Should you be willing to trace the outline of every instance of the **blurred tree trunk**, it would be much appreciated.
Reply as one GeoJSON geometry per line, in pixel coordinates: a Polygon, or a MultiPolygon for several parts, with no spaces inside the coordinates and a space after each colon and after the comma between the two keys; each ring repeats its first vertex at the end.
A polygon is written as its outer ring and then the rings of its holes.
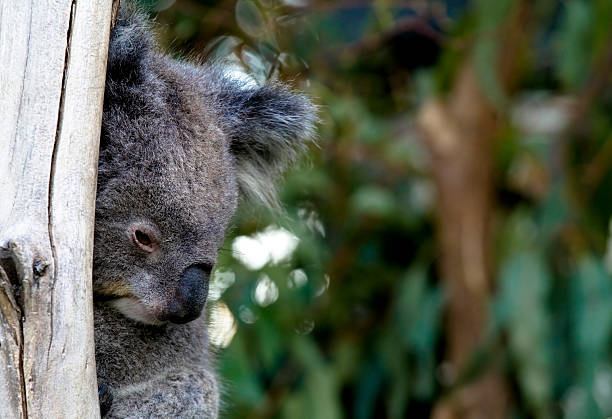
{"type": "MultiPolygon", "coordinates": [[[[440,253],[440,272],[449,295],[446,330],[448,346],[447,361],[455,372],[464,370],[482,339],[488,319],[487,311],[490,291],[489,246],[489,225],[491,210],[492,173],[491,169],[492,141],[496,131],[496,118],[480,91],[472,65],[466,64],[461,70],[455,88],[447,104],[436,101],[429,102],[421,111],[421,126],[428,139],[438,193],[437,209],[440,253]]],[[[484,376],[461,388],[452,401],[437,408],[435,418],[467,417],[504,418],[507,406],[507,397],[502,378],[497,372],[489,371],[484,376]]]]}
{"type": "MultiPolygon", "coordinates": [[[[423,105],[419,115],[419,123],[432,159],[432,168],[437,190],[437,211],[440,258],[439,269],[449,296],[446,325],[447,361],[455,373],[463,373],[485,337],[485,330],[489,322],[489,299],[492,290],[490,260],[490,222],[492,210],[492,182],[493,146],[500,127],[498,112],[485,95],[479,82],[472,57],[468,57],[459,69],[454,85],[445,101],[432,99],[423,105]]],[[[500,371],[490,367],[473,380],[460,387],[434,409],[433,418],[506,418],[509,404],[509,392],[500,371]]],[[[496,70],[501,89],[508,90],[517,67],[518,58],[523,42],[526,13],[524,7],[519,7],[511,15],[499,41],[499,66],[496,70]]]]}
{"type": "Polygon", "coordinates": [[[4,419],[21,418],[99,417],[94,353],[91,279],[94,211],[98,150],[111,12],[111,0],[72,1],[42,1],[0,2],[0,108],[2,112],[0,131],[0,416],[4,419]]]}

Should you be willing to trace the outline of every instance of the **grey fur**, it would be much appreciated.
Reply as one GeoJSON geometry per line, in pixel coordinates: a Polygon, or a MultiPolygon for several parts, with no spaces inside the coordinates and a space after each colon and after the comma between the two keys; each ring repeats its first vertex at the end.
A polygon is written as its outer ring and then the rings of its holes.
{"type": "Polygon", "coordinates": [[[314,108],[308,99],[280,84],[257,87],[247,86],[225,76],[222,68],[214,65],[197,66],[176,61],[158,52],[146,20],[137,13],[123,8],[111,35],[102,129],[95,228],[94,265],[94,306],[97,373],[109,418],[176,417],[217,417],[219,397],[214,370],[210,364],[204,315],[186,324],[169,323],[166,315],[178,302],[185,270],[194,266],[207,275],[214,264],[227,227],[237,204],[239,191],[274,205],[274,186],[278,177],[312,135],[316,117],[314,108]],[[134,240],[134,231],[145,232],[157,240],[149,247],[134,240]]]}

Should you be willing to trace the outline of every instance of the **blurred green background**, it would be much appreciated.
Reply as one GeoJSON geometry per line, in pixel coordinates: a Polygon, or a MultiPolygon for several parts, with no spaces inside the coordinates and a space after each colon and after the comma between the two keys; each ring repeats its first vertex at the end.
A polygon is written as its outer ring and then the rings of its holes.
{"type": "Polygon", "coordinates": [[[211,286],[211,332],[224,394],[223,418],[418,418],[422,417],[601,418],[612,416],[612,248],[607,255],[612,197],[612,3],[608,0],[466,1],[176,0],[140,0],[157,21],[160,40],[176,57],[221,61],[260,84],[278,78],[309,94],[319,107],[321,121],[317,143],[289,173],[279,192],[285,209],[280,215],[248,203],[239,209],[211,286]],[[478,293],[469,286],[477,272],[485,272],[478,293]],[[485,226],[483,235],[469,226],[485,226]],[[482,250],[470,254],[470,242],[482,250]]]}

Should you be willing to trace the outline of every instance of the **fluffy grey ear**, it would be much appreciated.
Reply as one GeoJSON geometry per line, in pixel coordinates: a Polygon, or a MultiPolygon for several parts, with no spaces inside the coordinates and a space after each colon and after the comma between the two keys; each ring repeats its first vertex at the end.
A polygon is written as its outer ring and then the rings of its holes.
{"type": "Polygon", "coordinates": [[[305,95],[293,92],[283,84],[271,84],[260,87],[242,84],[234,80],[225,80],[218,96],[222,109],[221,116],[223,128],[231,140],[230,148],[236,162],[237,178],[241,191],[246,198],[256,198],[271,206],[277,206],[275,183],[282,173],[304,147],[307,142],[312,140],[317,119],[315,107],[305,95]]]}
{"type": "Polygon", "coordinates": [[[111,33],[107,69],[107,91],[114,93],[114,85],[120,83],[126,85],[139,83],[148,69],[149,62],[154,48],[154,40],[150,26],[145,15],[131,4],[121,6],[114,28],[111,33]]]}

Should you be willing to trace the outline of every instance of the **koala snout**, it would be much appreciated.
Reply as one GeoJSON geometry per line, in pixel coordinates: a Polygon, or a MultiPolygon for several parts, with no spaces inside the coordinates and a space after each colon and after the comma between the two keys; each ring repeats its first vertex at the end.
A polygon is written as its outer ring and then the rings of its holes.
{"type": "Polygon", "coordinates": [[[190,266],[183,272],[177,288],[176,299],[167,307],[166,319],[171,322],[181,324],[189,322],[199,317],[205,304],[207,298],[209,278],[211,269],[204,265],[196,264],[190,266]]]}

